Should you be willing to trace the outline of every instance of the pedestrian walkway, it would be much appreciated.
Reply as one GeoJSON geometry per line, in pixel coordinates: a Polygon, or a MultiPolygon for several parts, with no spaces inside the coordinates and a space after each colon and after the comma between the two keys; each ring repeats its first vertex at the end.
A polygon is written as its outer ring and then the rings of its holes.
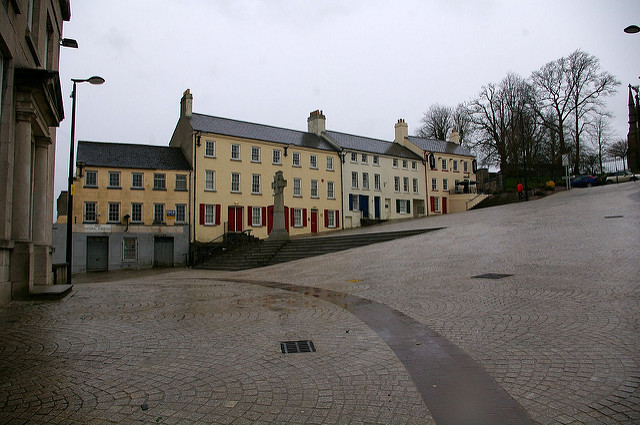
{"type": "Polygon", "coordinates": [[[107,274],[104,281],[80,283],[75,278],[73,294],[58,302],[13,302],[0,309],[0,423],[164,423],[302,423],[447,424],[464,414],[486,424],[490,414],[502,409],[506,418],[545,424],[640,423],[640,185],[632,183],[565,192],[543,199],[464,213],[386,224],[359,232],[443,227],[437,231],[327,255],[241,272],[182,270],[151,274],[107,274]],[[469,365],[483,385],[469,386],[455,363],[434,361],[445,354],[469,365]],[[313,341],[315,352],[282,354],[281,341],[313,341]],[[422,357],[421,361],[407,362],[410,343],[422,357]],[[492,403],[484,403],[483,389],[501,396],[492,403]],[[450,377],[460,378],[460,387],[452,386],[450,377]]]}

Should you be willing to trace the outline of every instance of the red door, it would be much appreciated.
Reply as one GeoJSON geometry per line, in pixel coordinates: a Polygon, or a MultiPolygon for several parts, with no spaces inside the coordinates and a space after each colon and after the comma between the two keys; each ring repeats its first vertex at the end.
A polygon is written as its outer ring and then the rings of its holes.
{"type": "Polygon", "coordinates": [[[442,214],[447,214],[447,199],[448,198],[444,197],[442,199],[442,214]]]}
{"type": "Polygon", "coordinates": [[[242,232],[243,228],[242,219],[242,214],[243,208],[241,207],[229,206],[228,211],[228,232],[242,232]]]}
{"type": "Polygon", "coordinates": [[[311,212],[311,233],[313,234],[318,233],[318,212],[316,209],[312,209],[311,212]]]}

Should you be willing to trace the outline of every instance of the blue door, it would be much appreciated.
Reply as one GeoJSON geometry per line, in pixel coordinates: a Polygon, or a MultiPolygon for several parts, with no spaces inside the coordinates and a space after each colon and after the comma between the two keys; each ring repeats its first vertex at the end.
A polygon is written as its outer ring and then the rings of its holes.
{"type": "Polygon", "coordinates": [[[362,217],[365,218],[369,218],[369,196],[359,195],[359,208],[362,213],[362,217]]]}
{"type": "Polygon", "coordinates": [[[374,203],[375,219],[380,219],[380,198],[379,196],[375,196],[374,199],[374,203]]]}

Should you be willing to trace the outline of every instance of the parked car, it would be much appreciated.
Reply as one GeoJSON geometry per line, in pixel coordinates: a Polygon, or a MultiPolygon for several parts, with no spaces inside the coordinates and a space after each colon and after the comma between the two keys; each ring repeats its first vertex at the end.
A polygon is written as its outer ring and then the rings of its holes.
{"type": "Polygon", "coordinates": [[[640,174],[635,174],[629,171],[621,171],[619,172],[613,173],[607,176],[606,181],[607,184],[614,183],[626,182],[631,181],[636,181],[640,179],[640,174]]]}
{"type": "Polygon", "coordinates": [[[575,177],[575,178],[571,180],[571,187],[589,187],[597,185],[598,181],[597,177],[596,177],[592,175],[580,175],[575,177]]]}

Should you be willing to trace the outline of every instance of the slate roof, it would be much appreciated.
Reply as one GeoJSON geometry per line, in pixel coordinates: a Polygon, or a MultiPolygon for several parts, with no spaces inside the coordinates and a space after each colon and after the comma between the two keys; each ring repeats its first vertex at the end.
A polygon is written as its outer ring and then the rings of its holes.
{"type": "Polygon", "coordinates": [[[322,138],[312,133],[293,130],[253,123],[193,113],[190,122],[192,127],[195,131],[199,131],[216,134],[292,145],[321,150],[336,151],[333,147],[322,138]]]}
{"type": "Polygon", "coordinates": [[[325,131],[326,135],[338,145],[347,150],[353,150],[396,157],[414,159],[420,159],[422,158],[408,149],[396,143],[366,137],[331,131],[325,131]]]}
{"type": "Polygon", "coordinates": [[[180,148],[159,146],[117,143],[94,142],[88,141],[79,141],[77,151],[77,162],[84,162],[86,166],[141,169],[174,170],[190,170],[190,167],[180,148]]]}
{"type": "Polygon", "coordinates": [[[474,157],[470,150],[455,143],[432,139],[428,139],[414,136],[408,136],[409,141],[424,150],[429,152],[433,152],[474,157]]]}

